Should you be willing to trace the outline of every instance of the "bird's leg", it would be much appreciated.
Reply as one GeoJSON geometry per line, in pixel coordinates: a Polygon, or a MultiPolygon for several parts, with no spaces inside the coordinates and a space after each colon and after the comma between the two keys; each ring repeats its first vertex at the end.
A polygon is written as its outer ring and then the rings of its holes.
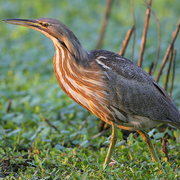
{"type": "Polygon", "coordinates": [[[113,152],[116,144],[118,135],[117,134],[117,129],[116,124],[113,123],[112,126],[112,132],[110,142],[110,144],[107,155],[106,156],[105,161],[103,167],[104,170],[108,164],[109,163],[113,152]]]}
{"type": "Polygon", "coordinates": [[[143,139],[146,143],[147,144],[152,156],[154,160],[154,161],[158,162],[160,166],[164,173],[165,173],[165,172],[157,155],[155,151],[154,147],[150,138],[148,134],[145,132],[141,130],[136,131],[141,135],[143,139]]]}

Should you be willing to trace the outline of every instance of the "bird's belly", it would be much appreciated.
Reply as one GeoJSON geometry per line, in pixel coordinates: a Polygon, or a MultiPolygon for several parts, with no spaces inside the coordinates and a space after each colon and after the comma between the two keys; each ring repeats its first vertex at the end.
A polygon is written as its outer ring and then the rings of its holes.
{"type": "Polygon", "coordinates": [[[149,128],[147,129],[152,128],[158,125],[159,123],[159,122],[146,117],[144,117],[137,115],[127,115],[127,122],[121,122],[123,121],[117,122],[117,127],[121,128],[122,129],[133,131],[141,130],[142,129],[147,128],[149,128]]]}

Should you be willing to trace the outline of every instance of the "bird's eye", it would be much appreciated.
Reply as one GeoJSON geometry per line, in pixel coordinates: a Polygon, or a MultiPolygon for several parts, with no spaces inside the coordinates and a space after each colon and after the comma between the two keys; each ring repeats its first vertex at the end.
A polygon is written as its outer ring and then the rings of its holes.
{"type": "Polygon", "coordinates": [[[40,23],[40,25],[44,27],[48,27],[50,25],[47,23],[40,23]]]}

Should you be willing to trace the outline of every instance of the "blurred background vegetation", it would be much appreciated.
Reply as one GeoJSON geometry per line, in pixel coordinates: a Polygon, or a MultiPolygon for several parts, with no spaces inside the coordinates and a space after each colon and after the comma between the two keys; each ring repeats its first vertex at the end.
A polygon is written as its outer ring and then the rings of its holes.
{"type": "MultiPolygon", "coordinates": [[[[76,178],[91,178],[93,177],[103,179],[123,177],[144,177],[151,178],[158,177],[158,170],[154,169],[155,165],[151,160],[150,155],[145,144],[136,139],[131,135],[126,144],[123,140],[123,135],[119,130],[119,145],[116,152],[115,158],[119,163],[113,170],[110,168],[105,171],[101,170],[109,142],[106,137],[101,137],[91,140],[92,137],[98,133],[98,125],[100,120],[68,98],[59,86],[54,74],[52,59],[54,54],[54,47],[52,42],[42,34],[33,30],[27,28],[6,24],[0,21],[0,154],[1,164],[0,177],[11,176],[30,178],[36,179],[38,176],[43,177],[54,178],[58,177],[65,178],[75,177],[76,178]],[[78,136],[75,134],[89,115],[90,117],[84,128],[80,131],[78,136]],[[2,166],[6,159],[10,160],[11,167],[3,169],[2,166]],[[49,125],[45,119],[47,119],[58,129],[59,133],[49,125]],[[7,113],[8,102],[11,98],[11,107],[7,113]],[[49,175],[52,170],[55,175],[49,175]],[[22,163],[27,161],[27,166],[22,163]],[[141,166],[143,161],[144,168],[141,166]],[[17,169],[14,168],[16,163],[17,169]],[[131,157],[131,149],[133,153],[131,157]]],[[[74,1],[66,0],[33,0],[29,1],[13,0],[0,0],[0,14],[1,20],[11,18],[24,18],[31,19],[48,17],[58,19],[68,26],[78,38],[86,50],[91,50],[95,48],[98,39],[106,5],[106,0],[78,0],[74,1]]],[[[102,49],[108,50],[118,53],[121,47],[127,31],[133,26],[133,21],[130,1],[114,0],[103,44],[102,49]]],[[[158,67],[159,67],[172,37],[172,33],[176,28],[180,15],[180,0],[160,0],[152,2],[152,8],[159,20],[161,27],[161,50],[158,67]]],[[[179,153],[180,143],[177,135],[180,131],[175,131],[175,133],[167,128],[164,133],[154,138],[155,144],[161,149],[160,138],[166,134],[173,140],[168,140],[170,147],[171,160],[169,164],[164,160],[164,165],[170,173],[168,177],[173,178],[180,174],[177,169],[180,165],[179,153]]],[[[143,59],[143,68],[148,71],[150,64],[156,59],[156,55],[158,43],[158,38],[157,23],[151,14],[148,32],[146,47],[143,59]]],[[[135,63],[137,63],[146,12],[146,7],[143,0],[135,0],[134,5],[136,24],[136,39],[134,59],[135,63]]],[[[180,92],[180,36],[176,39],[175,48],[177,46],[176,73],[172,98],[175,99],[175,103],[180,110],[180,98],[177,98],[180,92]]],[[[132,47],[132,37],[124,56],[131,59],[132,47]]],[[[162,76],[159,83],[164,86],[165,76],[162,76]]],[[[105,135],[110,136],[110,132],[105,135]]],[[[160,152],[163,159],[163,153],[159,151],[160,152]]]]}

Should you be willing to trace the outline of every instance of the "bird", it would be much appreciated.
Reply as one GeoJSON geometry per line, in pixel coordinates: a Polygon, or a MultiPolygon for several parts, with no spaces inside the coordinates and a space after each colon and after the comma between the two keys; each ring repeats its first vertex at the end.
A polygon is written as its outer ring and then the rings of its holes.
{"type": "Polygon", "coordinates": [[[131,131],[137,131],[142,137],[148,146],[154,161],[158,162],[160,167],[163,170],[162,166],[149,136],[144,130],[156,127],[158,124],[162,123],[167,124],[176,128],[180,128],[180,113],[168,94],[153,78],[140,67],[128,59],[116,53],[110,51],[97,49],[96,50],[86,51],[72,31],[64,24],[60,21],[52,18],[42,18],[38,19],[8,19],[2,20],[6,23],[23,26],[33,29],[42,33],[48,37],[53,43],[55,47],[55,53],[53,61],[55,74],[59,84],[63,90],[69,97],[96,116],[112,126],[112,131],[109,148],[105,160],[103,167],[105,169],[109,163],[117,141],[117,128],[119,128],[131,131]]]}

